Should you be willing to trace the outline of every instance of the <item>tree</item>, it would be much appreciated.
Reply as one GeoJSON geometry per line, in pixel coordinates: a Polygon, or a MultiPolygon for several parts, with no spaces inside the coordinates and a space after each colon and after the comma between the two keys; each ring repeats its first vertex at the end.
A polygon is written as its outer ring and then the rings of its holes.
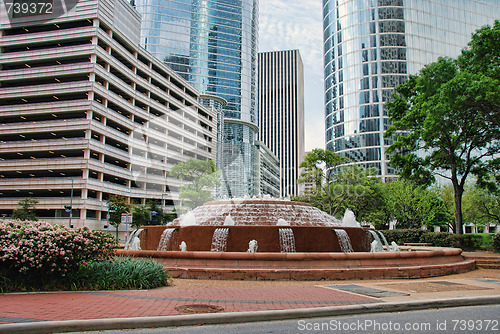
{"type": "Polygon", "coordinates": [[[354,165],[340,168],[332,177],[332,184],[330,187],[331,197],[336,196],[335,207],[334,212],[338,215],[349,209],[353,212],[358,221],[366,221],[374,224],[379,228],[388,227],[390,215],[387,211],[383,196],[383,186],[380,178],[376,177],[378,171],[373,168],[365,168],[361,166],[354,165]]]}
{"type": "Polygon", "coordinates": [[[147,224],[151,214],[150,208],[146,205],[138,204],[140,205],[134,205],[132,215],[133,213],[133,217],[131,226],[136,229],[147,224]]]}
{"type": "Polygon", "coordinates": [[[12,218],[14,219],[18,219],[24,221],[37,221],[37,219],[36,215],[33,211],[35,207],[35,206],[38,202],[38,200],[30,198],[25,198],[18,201],[18,206],[19,204],[20,208],[13,211],[12,218]]]}
{"type": "Polygon", "coordinates": [[[500,225],[500,198],[499,194],[490,192],[488,189],[481,188],[477,183],[466,187],[463,198],[464,218],[465,222],[473,223],[475,225],[480,225],[489,226],[490,222],[494,222],[498,225],[500,225]]]}
{"type": "Polygon", "coordinates": [[[442,187],[441,188],[440,193],[440,197],[446,210],[448,213],[449,219],[448,223],[448,227],[450,231],[455,231],[455,213],[454,190],[452,184],[448,184],[442,187]]]}
{"type": "Polygon", "coordinates": [[[179,198],[187,208],[192,209],[214,199],[212,194],[213,188],[220,184],[219,179],[219,174],[216,172],[214,162],[211,160],[199,160],[191,158],[185,162],[176,164],[170,171],[171,176],[181,180],[190,181],[192,182],[185,184],[180,187],[180,191],[179,198]]]}
{"type": "MultiPolygon", "coordinates": [[[[304,169],[304,172],[300,176],[298,182],[301,183],[312,182],[315,186],[311,193],[306,194],[307,200],[313,205],[334,216],[337,207],[335,204],[338,198],[338,194],[334,194],[332,190],[333,179],[330,177],[331,169],[340,164],[348,161],[348,159],[328,150],[325,150],[317,148],[308,153],[299,167],[304,169]]],[[[301,199],[304,197],[300,197],[296,199],[301,199]]]]}
{"type": "Polygon", "coordinates": [[[108,208],[110,216],[109,223],[116,228],[116,238],[118,241],[118,228],[121,223],[121,215],[125,213],[131,213],[131,206],[127,197],[119,195],[111,195],[108,201],[108,208]]]}
{"type": "Polygon", "coordinates": [[[448,214],[443,202],[439,196],[439,192],[435,189],[428,189],[423,186],[419,186],[412,182],[404,179],[399,180],[389,183],[386,195],[386,203],[389,211],[397,221],[396,228],[421,228],[423,225],[429,227],[446,225],[448,221],[448,214]]]}
{"type": "Polygon", "coordinates": [[[436,174],[451,181],[454,191],[456,233],[463,234],[463,224],[462,201],[465,183],[470,175],[483,175],[500,164],[500,159],[495,159],[495,155],[500,154],[500,128],[497,123],[500,118],[500,83],[498,65],[500,54],[498,43],[500,39],[500,21],[496,21],[494,28],[487,26],[478,31],[474,36],[468,47],[457,60],[442,57],[436,62],[425,66],[418,75],[410,76],[407,82],[397,88],[392,100],[387,103],[390,118],[392,125],[386,133],[386,137],[395,136],[395,141],[387,151],[392,154],[391,165],[400,169],[400,176],[427,185],[433,182],[436,174]],[[474,62],[481,58],[480,63],[474,62]]]}

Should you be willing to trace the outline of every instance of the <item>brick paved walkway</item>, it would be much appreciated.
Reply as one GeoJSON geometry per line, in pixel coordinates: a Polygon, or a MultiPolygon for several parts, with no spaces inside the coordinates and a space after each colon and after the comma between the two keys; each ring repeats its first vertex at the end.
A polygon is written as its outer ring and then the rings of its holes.
{"type": "Polygon", "coordinates": [[[265,310],[275,310],[368,303],[380,301],[375,298],[367,297],[322,286],[274,286],[272,287],[215,288],[205,289],[174,289],[164,288],[147,291],[78,292],[31,293],[27,294],[14,294],[0,295],[0,323],[11,323],[56,320],[67,320],[156,316],[176,315],[183,314],[175,310],[178,306],[200,304],[222,307],[225,312],[265,310]]]}

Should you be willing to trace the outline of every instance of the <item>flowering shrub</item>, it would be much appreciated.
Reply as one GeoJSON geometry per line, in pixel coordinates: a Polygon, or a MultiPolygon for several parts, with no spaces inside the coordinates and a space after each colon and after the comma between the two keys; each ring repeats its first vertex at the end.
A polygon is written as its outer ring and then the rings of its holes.
{"type": "Polygon", "coordinates": [[[100,260],[108,258],[114,253],[113,249],[116,245],[115,240],[111,235],[100,231],[91,231],[87,228],[69,229],[65,227],[42,222],[11,220],[0,220],[0,267],[7,271],[8,276],[20,274],[24,280],[45,280],[57,276],[64,276],[70,271],[78,269],[80,264],[90,260],[100,260]]]}

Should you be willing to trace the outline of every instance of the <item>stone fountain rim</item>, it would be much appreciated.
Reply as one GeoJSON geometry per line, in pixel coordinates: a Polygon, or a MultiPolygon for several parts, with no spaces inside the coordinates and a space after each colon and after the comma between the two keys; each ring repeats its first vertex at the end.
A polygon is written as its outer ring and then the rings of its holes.
{"type": "Polygon", "coordinates": [[[462,249],[458,248],[419,246],[417,247],[401,246],[401,250],[410,250],[412,251],[392,252],[387,251],[383,252],[354,252],[350,253],[334,252],[306,252],[286,253],[256,252],[258,253],[240,252],[222,252],[200,251],[166,251],[144,250],[118,250],[117,255],[144,256],[155,258],[162,258],[207,259],[234,260],[267,260],[290,261],[298,260],[302,261],[306,260],[361,260],[423,258],[446,256],[456,256],[462,254],[462,249]]]}

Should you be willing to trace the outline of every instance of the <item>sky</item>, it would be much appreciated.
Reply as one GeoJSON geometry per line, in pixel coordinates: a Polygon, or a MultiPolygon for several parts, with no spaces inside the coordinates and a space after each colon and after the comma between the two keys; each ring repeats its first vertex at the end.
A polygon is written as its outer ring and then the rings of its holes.
{"type": "Polygon", "coordinates": [[[259,15],[259,52],[270,51],[277,51],[299,49],[304,66],[305,108],[305,148],[306,152],[316,148],[324,148],[325,144],[323,78],[323,65],[322,54],[323,50],[322,29],[322,0],[261,0],[259,15]]]}

